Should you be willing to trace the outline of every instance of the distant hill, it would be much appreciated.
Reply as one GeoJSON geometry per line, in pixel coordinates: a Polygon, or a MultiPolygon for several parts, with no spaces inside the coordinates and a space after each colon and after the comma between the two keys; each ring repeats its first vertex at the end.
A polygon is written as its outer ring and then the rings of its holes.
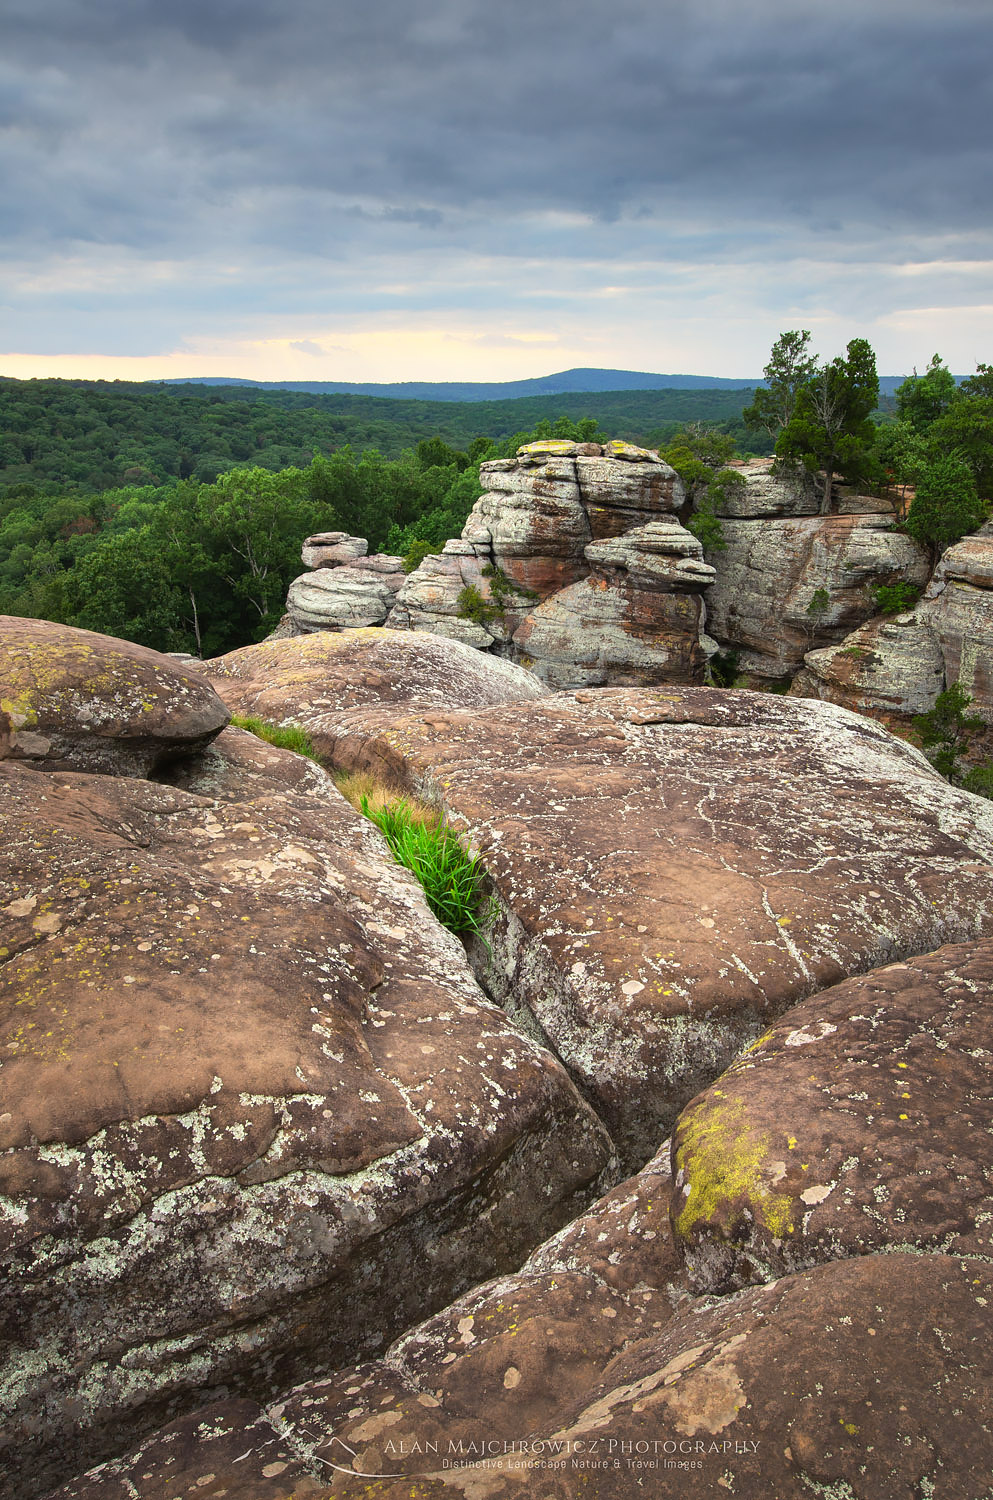
{"type": "Polygon", "coordinates": [[[731,378],[586,368],[577,368],[542,377],[502,382],[412,382],[378,383],[259,381],[220,376],[168,380],[165,384],[250,386],[263,389],[297,391],[327,394],[354,394],[384,398],[463,402],[503,400],[571,393],[644,390],[725,388],[739,390],[757,384],[755,378],[731,378]]]}
{"type": "MultiPolygon", "coordinates": [[[[733,378],[679,374],[669,374],[593,368],[576,368],[543,377],[503,382],[410,382],[380,383],[257,381],[234,377],[195,377],[159,382],[166,385],[242,386],[263,390],[276,390],[322,394],[352,394],[383,398],[453,402],[481,402],[565,394],[651,390],[750,389],[762,383],[760,377],[733,378]]],[[[891,395],[907,376],[880,376],[880,395],[891,395]]]]}

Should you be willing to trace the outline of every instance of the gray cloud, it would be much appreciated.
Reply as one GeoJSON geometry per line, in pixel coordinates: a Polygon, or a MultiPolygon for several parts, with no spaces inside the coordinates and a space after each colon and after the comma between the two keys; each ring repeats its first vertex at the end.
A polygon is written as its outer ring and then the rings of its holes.
{"type": "MultiPolygon", "coordinates": [[[[203,305],[220,326],[254,298],[271,311],[298,306],[297,267],[319,261],[310,289],[314,311],[393,304],[369,288],[401,280],[427,247],[449,268],[493,259],[568,263],[581,285],[578,263],[645,259],[734,265],[818,255],[881,264],[935,249],[958,259],[991,255],[989,222],[991,81],[987,64],[993,21],[987,0],[836,0],[830,10],[813,0],[670,0],[501,0],[372,0],[362,7],[317,0],[101,0],[3,0],[5,55],[0,71],[0,138],[6,164],[0,219],[15,282],[23,292],[25,269],[94,251],[190,267],[187,285],[142,283],[163,304],[151,323],[167,328],[169,300],[186,321],[203,305]]],[[[115,298],[123,321],[128,288],[77,290],[27,288],[32,314],[70,301],[74,320],[115,298]]],[[[462,305],[486,306],[486,272],[479,267],[461,283],[462,305]]],[[[450,268],[429,295],[450,306],[450,268]]]]}

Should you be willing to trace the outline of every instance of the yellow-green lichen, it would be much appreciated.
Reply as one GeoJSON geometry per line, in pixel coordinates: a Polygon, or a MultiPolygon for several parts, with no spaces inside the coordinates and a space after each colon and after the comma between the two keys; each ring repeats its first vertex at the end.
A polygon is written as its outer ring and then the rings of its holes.
{"type": "Polygon", "coordinates": [[[794,1206],[791,1194],[774,1190],[782,1170],[768,1133],[757,1133],[751,1126],[742,1102],[731,1103],[724,1098],[712,1098],[691,1110],[681,1124],[676,1163],[689,1189],[675,1224],[680,1237],[689,1237],[698,1225],[724,1218],[729,1208],[736,1218],[746,1207],[757,1225],[762,1225],[778,1240],[794,1232],[794,1206]]]}

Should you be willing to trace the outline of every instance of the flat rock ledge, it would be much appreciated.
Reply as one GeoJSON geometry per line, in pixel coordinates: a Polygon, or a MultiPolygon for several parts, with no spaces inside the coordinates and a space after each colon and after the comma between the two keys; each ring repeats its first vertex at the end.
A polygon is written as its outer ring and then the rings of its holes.
{"type": "Polygon", "coordinates": [[[400,718],[384,733],[344,733],[333,748],[336,762],[413,789],[442,805],[483,853],[501,915],[474,957],[484,987],[558,1054],[607,1123],[629,1170],[648,1158],[686,1103],[787,1007],[842,978],[940,945],[993,932],[993,804],[949,787],[918,752],[870,721],[831,705],[764,694],[674,687],[663,689],[577,691],[492,710],[400,718]]]}
{"type": "Polygon", "coordinates": [[[264,1408],[216,1403],[56,1493],[59,1500],[163,1500],[202,1494],[275,1500],[273,1476],[293,1495],[345,1499],[584,1500],[592,1496],[705,1500],[725,1492],[750,1500],[805,1500],[810,1494],[893,1500],[984,1495],[993,1463],[993,1352],[984,1331],[993,1288],[987,1233],[993,1177],[988,1078],[993,1029],[987,998],[993,978],[993,942],[954,945],[831,987],[794,1008],[679,1118],[674,1136],[642,1170],[537,1249],[517,1273],[480,1285],[396,1340],[384,1356],[288,1390],[264,1408]]]}
{"type": "Polygon", "coordinates": [[[474,1281],[518,1264],[534,1245],[601,1191],[612,1170],[609,1137],[554,1057],[523,1034],[479,991],[460,944],[431,918],[418,885],[390,859],[380,835],[345,802],[320,767],[227,729],[199,764],[186,762],[182,786],[0,763],[0,821],[9,874],[0,915],[0,1067],[0,1242],[2,1246],[0,1495],[25,1500],[201,1401],[217,1387],[255,1398],[377,1348],[474,1281]]]}

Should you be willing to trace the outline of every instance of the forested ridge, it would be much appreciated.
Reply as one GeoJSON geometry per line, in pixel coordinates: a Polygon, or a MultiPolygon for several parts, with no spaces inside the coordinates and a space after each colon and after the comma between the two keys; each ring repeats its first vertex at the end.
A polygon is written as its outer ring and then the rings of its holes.
{"type": "Polygon", "coordinates": [[[479,465],[536,438],[625,439],[658,448],[690,486],[696,510],[690,526],[708,546],[720,546],[719,507],[734,452],[767,453],[825,476],[825,505],[829,504],[832,478],[874,489],[896,489],[914,501],[900,524],[935,554],[982,523],[993,494],[993,368],[980,364],[976,375],[958,384],[937,356],[880,406],[874,355],[866,340],[852,340],[846,354],[822,366],[808,354],[809,332],[793,332],[778,340],[758,390],[684,390],[584,393],[465,404],[265,390],[61,381],[0,381],[0,613],[57,620],[169,650],[215,654],[265,636],[281,616],[288,585],[300,571],[300,541],[312,532],[336,529],[367,537],[371,548],[416,557],[458,535],[480,491],[479,465]]]}
{"type": "Polygon", "coordinates": [[[613,435],[635,441],[662,442],[684,422],[737,423],[743,440],[740,412],[754,393],[749,389],[679,390],[581,393],[464,403],[231,387],[176,386],[148,383],[0,379],[0,486],[29,482],[52,492],[70,489],[96,491],[128,484],[160,484],[187,477],[210,483],[231,466],[250,464],[273,470],[308,463],[315,451],[327,454],[348,444],[359,450],[370,447],[393,459],[423,439],[437,435],[454,448],[465,449],[482,436],[501,441],[546,419],[594,417],[613,435]]]}

